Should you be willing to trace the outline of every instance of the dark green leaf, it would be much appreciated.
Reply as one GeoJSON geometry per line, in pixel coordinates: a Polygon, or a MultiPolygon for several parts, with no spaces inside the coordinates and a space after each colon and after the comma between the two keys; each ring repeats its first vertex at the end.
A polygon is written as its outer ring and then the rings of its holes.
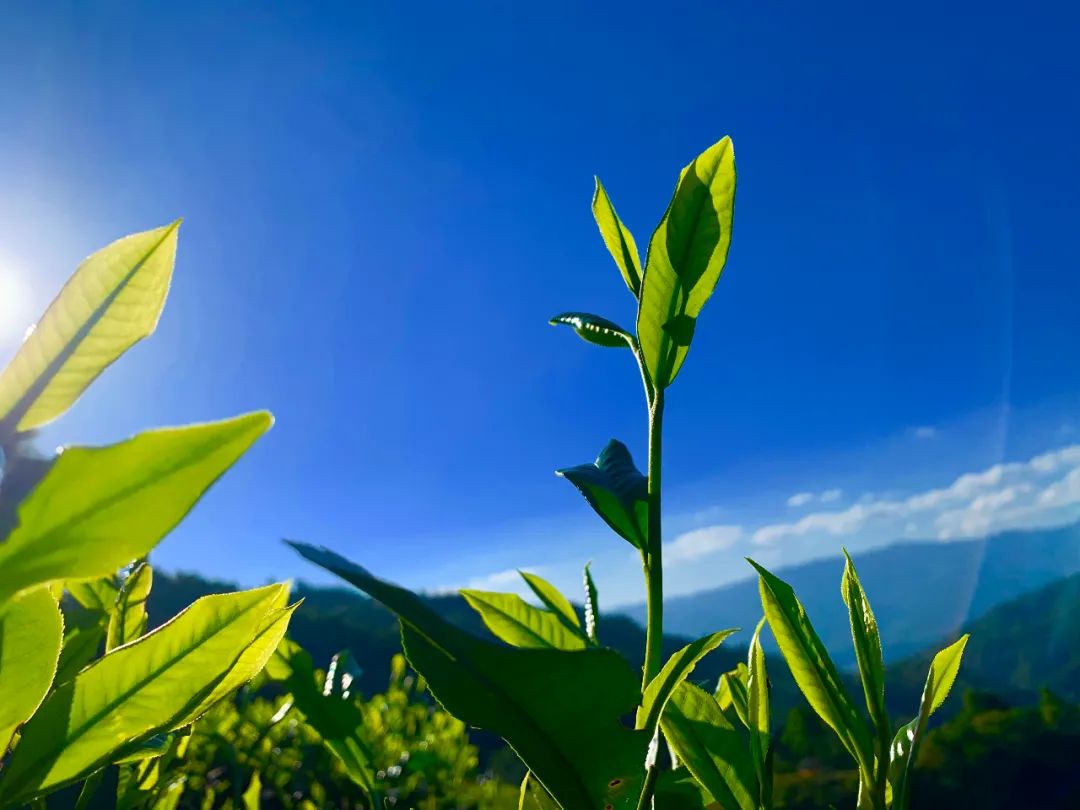
{"type": "Polygon", "coordinates": [[[410,664],[426,679],[434,696],[452,714],[471,725],[491,731],[507,741],[540,782],[564,808],[634,808],[641,789],[648,734],[623,728],[619,718],[637,706],[640,696],[635,675],[627,662],[610,650],[591,648],[574,651],[506,647],[479,639],[447,622],[413,593],[377,579],[362,568],[329,551],[299,543],[291,543],[303,556],[350,582],[395,612],[401,621],[403,646],[410,664]]]}
{"type": "Polygon", "coordinates": [[[639,549],[647,548],[648,520],[648,480],[635,466],[629,451],[621,442],[612,439],[593,463],[560,470],[556,473],[567,479],[579,490],[601,518],[618,534],[639,549]]]}
{"type": "Polygon", "coordinates": [[[663,389],[673,382],[684,360],[693,335],[695,321],[713,291],[726,261],[731,235],[736,179],[733,148],[730,139],[725,137],[683,169],[671,203],[650,241],[640,297],[637,332],[646,367],[657,389],[663,389]]]}
{"type": "Polygon", "coordinates": [[[588,342],[604,347],[621,348],[628,348],[634,346],[634,339],[626,330],[609,320],[592,314],[579,312],[569,312],[552,317],[549,322],[553,325],[565,324],[573,327],[579,336],[588,342]]]}
{"type": "Polygon", "coordinates": [[[684,681],[674,692],[661,718],[661,728],[673,751],[700,783],[724,809],[756,810],[757,788],[752,766],[742,736],[728,721],[714,698],[703,690],[684,681]]]}
{"type": "Polygon", "coordinates": [[[641,274],[640,261],[636,243],[631,233],[620,220],[611,201],[598,177],[595,180],[595,191],[592,203],[594,217],[606,246],[618,266],[626,284],[635,297],[639,294],[641,274]]]}

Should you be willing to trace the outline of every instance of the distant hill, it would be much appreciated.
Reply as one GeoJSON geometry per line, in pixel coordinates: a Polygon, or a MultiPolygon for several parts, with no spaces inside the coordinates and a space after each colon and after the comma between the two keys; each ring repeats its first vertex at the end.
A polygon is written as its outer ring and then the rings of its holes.
{"type": "MultiPolygon", "coordinates": [[[[1001,604],[1080,570],[1080,523],[1053,529],[1008,532],[977,540],[945,542],[906,542],[855,555],[855,562],[874,609],[885,647],[886,660],[896,661],[921,651],[945,637],[954,637],[962,625],[1001,604]]],[[[792,584],[829,651],[840,666],[853,666],[849,622],[838,588],[843,565],[839,556],[778,570],[777,574],[792,584]]],[[[666,600],[664,626],[671,633],[694,637],[728,626],[753,627],[762,614],[756,580],[750,578],[716,589],[666,600]]],[[[640,623],[645,617],[644,605],[622,610],[640,623]]]]}
{"type": "MultiPolygon", "coordinates": [[[[1043,687],[1071,702],[1080,702],[1080,574],[1075,574],[996,607],[964,626],[963,632],[971,633],[955,688],[994,692],[1013,704],[1033,703],[1043,687]]],[[[892,693],[890,703],[916,705],[935,647],[890,667],[887,690],[892,693]]]]}

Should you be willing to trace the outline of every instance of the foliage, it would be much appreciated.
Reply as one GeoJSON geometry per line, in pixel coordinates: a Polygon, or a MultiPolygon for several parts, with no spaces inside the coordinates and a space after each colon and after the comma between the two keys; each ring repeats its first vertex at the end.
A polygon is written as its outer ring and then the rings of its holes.
{"type": "Polygon", "coordinates": [[[152,570],[144,558],[231,465],[271,426],[269,413],[253,413],[220,422],[149,431],[108,447],[65,449],[58,459],[25,469],[27,433],[63,414],[107,366],[154,329],[164,304],[173,271],[178,223],[116,241],[83,261],[0,376],[0,447],[7,449],[0,489],[0,750],[0,807],[40,802],[44,796],[84,780],[84,802],[93,795],[107,771],[117,776],[116,805],[131,808],[160,798],[159,765],[177,750],[188,726],[260,672],[283,636],[293,610],[284,584],[200,598],[164,625],[147,634],[146,602],[152,586],[152,570]]]}
{"type": "MultiPolygon", "coordinates": [[[[358,716],[359,740],[370,757],[372,782],[366,789],[354,781],[346,764],[333,753],[290,692],[272,698],[248,687],[234,701],[222,703],[195,724],[183,759],[174,759],[164,778],[179,787],[179,808],[246,806],[244,796],[257,776],[258,788],[254,794],[263,808],[310,810],[321,807],[371,808],[373,795],[390,806],[435,810],[445,808],[473,808],[480,810],[516,806],[517,789],[478,776],[478,750],[469,742],[466,725],[428,701],[424,684],[406,670],[403,656],[393,659],[389,684],[384,692],[365,698],[346,689],[344,695],[358,716]]],[[[316,679],[335,681],[335,673],[311,672],[316,679]]]]}

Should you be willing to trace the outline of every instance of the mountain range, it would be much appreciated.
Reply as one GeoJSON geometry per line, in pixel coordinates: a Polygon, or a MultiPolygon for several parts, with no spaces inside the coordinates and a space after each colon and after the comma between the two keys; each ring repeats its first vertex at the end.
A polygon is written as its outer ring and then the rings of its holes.
{"type": "MultiPolygon", "coordinates": [[[[944,638],[955,638],[962,627],[994,607],[1080,570],[1080,523],[1057,528],[1006,532],[975,540],[897,543],[853,556],[859,577],[868,595],[880,629],[887,661],[897,661],[922,651],[944,638]]],[[[839,666],[852,668],[854,663],[847,612],[839,592],[843,561],[838,556],[773,571],[794,588],[815,628],[839,666]]],[[[762,613],[756,577],[721,587],[665,600],[664,630],[682,636],[697,637],[724,627],[754,628],[762,613]]],[[[621,611],[639,623],[645,620],[644,604],[621,611]]]]}

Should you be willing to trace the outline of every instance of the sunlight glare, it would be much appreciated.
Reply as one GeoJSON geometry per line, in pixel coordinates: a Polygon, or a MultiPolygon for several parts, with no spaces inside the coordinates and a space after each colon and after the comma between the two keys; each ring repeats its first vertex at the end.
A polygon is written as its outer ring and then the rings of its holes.
{"type": "Polygon", "coordinates": [[[32,318],[28,308],[30,293],[28,285],[22,273],[12,264],[0,256],[0,342],[5,344],[21,340],[24,336],[32,318]]]}

